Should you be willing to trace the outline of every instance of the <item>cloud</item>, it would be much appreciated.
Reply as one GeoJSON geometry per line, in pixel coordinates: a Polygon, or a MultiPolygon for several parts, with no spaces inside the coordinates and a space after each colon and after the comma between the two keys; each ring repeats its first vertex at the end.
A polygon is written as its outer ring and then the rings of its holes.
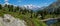
{"type": "Polygon", "coordinates": [[[43,6],[48,6],[48,3],[44,3],[45,5],[43,6]]]}
{"type": "Polygon", "coordinates": [[[8,1],[9,0],[5,0],[5,4],[9,4],[8,1]]]}
{"type": "Polygon", "coordinates": [[[18,0],[18,2],[23,2],[20,0],[18,0]]]}
{"type": "Polygon", "coordinates": [[[43,3],[46,4],[48,3],[43,3]]]}
{"type": "Polygon", "coordinates": [[[7,1],[9,0],[4,0],[7,1]]]}
{"type": "Polygon", "coordinates": [[[17,1],[20,2],[22,1],[17,1]]]}

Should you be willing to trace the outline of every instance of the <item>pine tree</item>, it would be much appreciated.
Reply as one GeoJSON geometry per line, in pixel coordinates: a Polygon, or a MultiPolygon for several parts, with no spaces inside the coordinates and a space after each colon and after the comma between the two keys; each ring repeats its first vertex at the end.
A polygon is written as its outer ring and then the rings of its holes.
{"type": "Polygon", "coordinates": [[[0,3],[0,9],[2,9],[2,5],[0,3]]]}

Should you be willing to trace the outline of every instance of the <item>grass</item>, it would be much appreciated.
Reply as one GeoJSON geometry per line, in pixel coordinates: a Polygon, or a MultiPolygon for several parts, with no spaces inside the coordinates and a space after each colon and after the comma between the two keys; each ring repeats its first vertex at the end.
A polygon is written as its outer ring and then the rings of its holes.
{"type": "MultiPolygon", "coordinates": [[[[25,13],[25,15],[24,14],[20,14],[19,12],[8,12],[8,11],[3,11],[3,10],[0,10],[0,16],[3,16],[4,14],[9,14],[15,17],[15,18],[19,18],[20,20],[25,20],[27,24],[27,26],[45,26],[45,24],[37,19],[37,18],[30,18],[31,14],[30,13],[25,13]]],[[[32,15],[33,15],[33,14],[32,15]]],[[[34,17],[34,16],[33,16],[34,17]]]]}
{"type": "Polygon", "coordinates": [[[35,26],[46,26],[46,24],[42,22],[38,19],[35,18],[33,19],[35,26]]]}
{"type": "Polygon", "coordinates": [[[48,14],[47,15],[46,14],[44,18],[46,19],[49,18],[56,18],[56,15],[52,14],[48,14]]]}
{"type": "MultiPolygon", "coordinates": [[[[15,17],[15,18],[19,18],[21,20],[25,20],[27,24],[27,26],[48,26],[46,24],[40,21],[40,19],[34,17],[34,14],[32,14],[33,16],[33,18],[30,18],[31,14],[29,13],[22,14],[19,12],[11,12],[0,10],[0,16],[3,16],[5,14],[9,14],[15,17]]],[[[57,17],[57,15],[48,14],[46,15],[45,16],[46,20],[48,18],[57,17]]],[[[55,24],[53,24],[53,26],[57,25],[55,24]]],[[[60,16],[60,15],[58,16],[59,18],[60,16]]],[[[56,23],[58,24],[60,23],[56,23]]],[[[60,26],[60,25],[59,25],[59,26],[60,26]]]]}

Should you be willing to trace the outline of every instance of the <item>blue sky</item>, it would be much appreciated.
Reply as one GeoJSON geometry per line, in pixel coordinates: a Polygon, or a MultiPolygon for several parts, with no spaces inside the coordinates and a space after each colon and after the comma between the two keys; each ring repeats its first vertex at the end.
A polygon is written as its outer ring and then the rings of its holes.
{"type": "MultiPolygon", "coordinates": [[[[19,6],[32,4],[32,5],[41,6],[42,7],[43,6],[47,6],[56,1],[57,0],[9,0],[7,1],[11,4],[18,5],[19,6]]],[[[0,4],[4,4],[5,2],[5,0],[0,0],[0,4]]]]}

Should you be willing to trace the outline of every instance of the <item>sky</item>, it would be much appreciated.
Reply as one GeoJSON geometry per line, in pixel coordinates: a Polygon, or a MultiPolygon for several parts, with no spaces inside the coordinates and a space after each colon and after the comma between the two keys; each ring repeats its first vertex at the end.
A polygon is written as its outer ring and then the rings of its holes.
{"type": "Polygon", "coordinates": [[[56,1],[56,0],[0,0],[0,4],[4,4],[6,2],[4,1],[8,1],[9,4],[17,5],[18,6],[29,5],[33,5],[42,7],[43,6],[47,6],[56,1]]]}

